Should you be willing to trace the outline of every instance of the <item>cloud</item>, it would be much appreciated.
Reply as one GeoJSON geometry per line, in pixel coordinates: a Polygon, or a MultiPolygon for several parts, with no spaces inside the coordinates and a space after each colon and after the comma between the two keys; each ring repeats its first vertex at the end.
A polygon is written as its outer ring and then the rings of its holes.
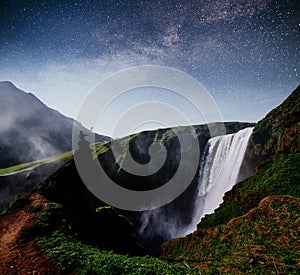
{"type": "Polygon", "coordinates": [[[30,146],[31,149],[30,152],[32,159],[42,159],[48,157],[49,155],[52,156],[57,155],[61,152],[52,145],[46,141],[42,137],[36,136],[31,136],[29,137],[28,138],[28,142],[30,146]]]}
{"type": "Polygon", "coordinates": [[[14,125],[16,120],[17,120],[17,116],[13,112],[7,113],[7,112],[3,115],[1,116],[0,123],[0,135],[4,135],[5,133],[11,129],[12,125],[14,125]]]}

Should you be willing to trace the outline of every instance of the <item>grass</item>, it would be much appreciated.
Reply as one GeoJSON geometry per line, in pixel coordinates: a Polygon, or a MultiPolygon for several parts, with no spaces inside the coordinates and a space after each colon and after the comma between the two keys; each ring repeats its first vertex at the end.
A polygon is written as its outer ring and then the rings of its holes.
{"type": "Polygon", "coordinates": [[[51,203],[41,214],[38,222],[40,227],[43,228],[43,232],[47,232],[39,239],[38,244],[57,264],[62,273],[83,274],[171,274],[199,274],[199,270],[194,268],[190,268],[188,264],[182,264],[148,256],[137,256],[131,257],[127,255],[122,255],[100,249],[84,243],[79,240],[74,232],[71,231],[71,227],[64,218],[62,214],[62,207],[57,204],[51,203]]]}
{"type": "Polygon", "coordinates": [[[260,166],[258,173],[247,179],[241,183],[233,187],[233,189],[227,193],[224,198],[224,201],[214,214],[209,215],[202,219],[200,226],[202,228],[212,228],[219,225],[227,223],[230,219],[244,214],[257,205],[267,194],[268,196],[275,195],[288,195],[296,197],[300,197],[300,154],[296,153],[292,154],[279,154],[270,159],[260,166]]]}
{"type": "MultiPolygon", "coordinates": [[[[69,151],[62,154],[51,157],[46,158],[30,162],[24,163],[9,167],[0,169],[0,176],[4,176],[21,172],[25,171],[29,171],[43,164],[48,164],[54,162],[59,162],[57,161],[65,162],[69,160],[73,155],[73,151],[69,151]]],[[[98,142],[94,144],[91,144],[91,148],[93,149],[93,156],[95,157],[106,152],[110,149],[109,147],[104,145],[104,142],[98,142]]]]}
{"type": "Polygon", "coordinates": [[[143,257],[131,257],[124,255],[116,254],[110,251],[104,251],[81,242],[74,237],[71,237],[58,230],[52,232],[49,236],[40,238],[39,244],[43,250],[49,254],[51,258],[53,258],[62,272],[73,272],[76,274],[199,274],[199,270],[193,269],[177,263],[169,263],[166,261],[156,258],[147,256],[143,257]]]}
{"type": "Polygon", "coordinates": [[[68,160],[72,157],[73,153],[74,152],[70,151],[59,155],[43,159],[17,165],[6,168],[4,168],[0,169],[0,176],[3,176],[20,172],[25,171],[31,170],[43,164],[51,163],[53,162],[60,161],[64,162],[68,160]]]}
{"type": "Polygon", "coordinates": [[[283,151],[295,152],[299,152],[300,141],[299,138],[299,125],[296,123],[299,122],[300,106],[300,85],[281,105],[271,111],[265,118],[258,122],[253,132],[252,138],[255,144],[258,145],[256,149],[257,153],[263,156],[269,156],[275,153],[283,151]]]}
{"type": "MultiPolygon", "coordinates": [[[[59,161],[64,162],[68,161],[73,155],[73,151],[69,151],[62,154],[42,159],[30,162],[24,163],[9,167],[0,169],[0,176],[5,176],[25,171],[29,171],[41,165],[59,161]]],[[[104,142],[98,142],[96,143],[91,145],[92,150],[93,148],[93,153],[94,157],[95,157],[108,151],[109,147],[104,145],[104,142]]]]}
{"type": "MultiPolygon", "coordinates": [[[[9,167],[0,169],[0,176],[4,176],[20,172],[27,171],[31,170],[43,164],[52,163],[50,162],[60,161],[64,162],[68,160],[72,157],[73,152],[71,151],[59,155],[43,159],[30,162],[24,163],[9,167]]],[[[128,147],[129,146],[125,146],[126,141],[131,142],[142,135],[147,136],[147,132],[142,133],[137,133],[133,134],[128,137],[122,138],[115,142],[119,143],[123,147],[123,154],[117,156],[117,162],[121,164],[126,155],[128,147]]],[[[154,137],[154,141],[158,141],[163,143],[171,140],[176,137],[176,133],[172,129],[163,129],[156,131],[154,137]]],[[[104,142],[98,142],[90,146],[93,150],[93,156],[94,158],[100,155],[105,153],[111,149],[110,146],[106,146],[104,142]]],[[[207,134],[205,130],[207,126],[203,125],[198,126],[193,126],[198,135],[202,135],[207,134]]],[[[177,127],[177,130],[184,131],[185,127],[177,127]]],[[[230,125],[233,124],[234,126],[234,123],[229,123],[230,125]]],[[[149,131],[150,134],[154,131],[149,131]]]]}
{"type": "Polygon", "coordinates": [[[9,213],[16,209],[21,207],[29,203],[29,198],[28,196],[23,194],[18,194],[20,195],[16,195],[13,200],[9,203],[9,206],[0,213],[0,217],[3,216],[4,216],[9,213]]]}
{"type": "Polygon", "coordinates": [[[176,239],[164,244],[164,255],[171,259],[183,259],[192,261],[192,266],[201,263],[202,267],[207,271],[213,268],[222,274],[227,274],[231,272],[234,274],[276,274],[300,274],[300,267],[298,263],[300,259],[299,240],[299,233],[297,229],[299,225],[300,217],[299,211],[300,207],[300,199],[289,196],[273,196],[266,198],[260,202],[258,206],[252,209],[245,215],[236,218],[225,225],[218,226],[213,229],[200,230],[193,234],[184,238],[176,239]]]}

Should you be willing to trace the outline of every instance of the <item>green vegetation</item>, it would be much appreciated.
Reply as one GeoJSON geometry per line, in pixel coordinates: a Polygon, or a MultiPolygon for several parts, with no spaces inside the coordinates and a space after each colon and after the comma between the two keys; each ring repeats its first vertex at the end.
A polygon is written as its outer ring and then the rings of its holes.
{"type": "Polygon", "coordinates": [[[295,264],[300,260],[299,239],[299,231],[297,230],[300,220],[300,199],[287,196],[274,196],[263,199],[258,206],[251,210],[245,215],[233,219],[225,225],[218,226],[213,229],[199,230],[195,233],[184,238],[176,239],[164,244],[163,246],[165,258],[190,261],[194,267],[198,262],[208,272],[212,269],[223,274],[233,273],[234,274],[260,274],[264,273],[271,274],[275,272],[279,274],[299,274],[300,270],[300,266],[295,264]]]}
{"type": "Polygon", "coordinates": [[[288,98],[285,102],[271,112],[255,126],[251,140],[253,148],[247,152],[248,158],[256,164],[256,174],[249,178],[235,185],[233,189],[225,194],[224,201],[214,214],[208,215],[202,219],[197,231],[183,238],[172,240],[163,245],[164,256],[169,259],[182,259],[194,261],[195,265],[203,268],[211,274],[246,274],[300,274],[300,248],[299,244],[300,206],[300,89],[299,86],[288,98]]]}
{"type": "MultiPolygon", "coordinates": [[[[148,138],[153,136],[153,141],[163,143],[168,142],[176,137],[176,133],[172,129],[162,129],[155,131],[148,131],[140,133],[136,133],[129,136],[115,141],[115,145],[119,144],[123,150],[123,154],[117,156],[116,162],[121,164],[126,155],[128,145],[127,142],[134,142],[138,138],[148,138]]],[[[74,151],[70,151],[59,155],[43,159],[30,162],[24,163],[9,167],[0,169],[0,176],[4,176],[21,172],[25,171],[29,171],[41,165],[60,161],[64,163],[71,159],[74,151]]],[[[93,157],[95,158],[106,153],[107,151],[111,150],[110,146],[106,145],[106,141],[102,142],[98,142],[91,144],[91,148],[93,151],[93,157]]],[[[229,122],[231,123],[225,123],[226,130],[228,133],[235,132],[239,130],[244,127],[253,126],[253,124],[249,123],[229,122]]],[[[209,137],[208,127],[205,125],[193,126],[198,137],[202,137],[203,141],[201,142],[205,142],[209,137]]],[[[219,123],[211,123],[210,130],[213,130],[213,135],[217,133],[219,123]]],[[[177,127],[177,131],[185,131],[185,127],[177,127]]]]}
{"type": "Polygon", "coordinates": [[[255,145],[255,153],[264,157],[270,156],[279,152],[286,152],[284,153],[293,152],[291,153],[299,152],[300,146],[299,132],[300,104],[300,85],[281,105],[274,109],[263,119],[258,123],[254,129],[252,139],[255,145]]]}
{"type": "Polygon", "coordinates": [[[251,139],[254,147],[251,153],[254,158],[265,159],[257,168],[257,173],[236,186],[229,192],[225,195],[224,202],[215,212],[215,214],[205,217],[201,222],[200,228],[209,228],[226,223],[233,218],[244,214],[257,205],[259,201],[267,195],[288,195],[300,197],[300,145],[299,141],[300,133],[299,121],[300,117],[300,88],[297,88],[287,99],[287,100],[271,112],[255,126],[251,139]]]}
{"type": "Polygon", "coordinates": [[[0,169],[0,176],[3,176],[19,172],[32,170],[33,169],[43,164],[52,163],[50,162],[55,162],[59,161],[64,162],[68,161],[72,156],[73,152],[71,151],[63,154],[35,161],[21,164],[18,165],[0,169]]]}
{"type": "MultiPolygon", "coordinates": [[[[51,157],[30,162],[24,163],[9,167],[0,169],[0,176],[4,176],[21,172],[33,170],[35,168],[36,168],[41,165],[56,162],[60,162],[64,163],[71,159],[73,155],[73,151],[69,151],[62,154],[51,157]]],[[[108,151],[109,147],[105,146],[105,142],[98,142],[94,144],[91,144],[91,148],[93,149],[93,153],[94,157],[98,156],[108,151]]]]}
{"type": "MultiPolygon", "coordinates": [[[[39,217],[38,224],[34,236],[39,236],[39,245],[58,265],[62,273],[81,274],[260,274],[300,274],[300,248],[299,244],[300,208],[300,190],[299,183],[300,179],[299,98],[299,88],[281,105],[256,125],[252,138],[253,150],[249,153],[249,158],[258,159],[259,166],[255,175],[240,183],[227,193],[221,206],[215,213],[204,218],[197,231],[183,238],[174,239],[163,245],[164,256],[159,258],[144,256],[132,256],[115,253],[127,253],[131,255],[145,255],[129,252],[127,248],[138,244],[133,233],[132,225],[126,217],[121,215],[113,208],[100,205],[85,191],[77,174],[73,160],[69,161],[46,181],[40,185],[38,191],[51,201],[39,217]],[[117,250],[121,245],[125,250],[117,250]]],[[[142,163],[147,159],[149,146],[156,140],[173,149],[177,146],[176,135],[172,129],[162,129],[155,132],[151,131],[129,136],[131,153],[142,163]]],[[[91,145],[94,157],[98,156],[112,175],[117,175],[121,180],[126,179],[121,170],[122,161],[126,156],[125,138],[119,140],[120,153],[117,157],[118,167],[110,150],[110,146],[102,142],[91,145]]],[[[72,151],[63,155],[0,170],[1,175],[32,169],[44,163],[61,160],[65,161],[71,159],[72,151]]],[[[208,126],[194,126],[199,140],[202,149],[210,135],[208,126]]],[[[18,197],[4,213],[9,212],[28,203],[28,197],[18,197]]],[[[227,133],[235,132],[252,124],[228,123],[226,127],[227,133]]],[[[210,130],[216,135],[219,124],[215,123],[210,130]]],[[[184,127],[180,127],[176,130],[184,131],[184,127]]],[[[133,187],[135,182],[130,181],[133,187]]],[[[173,161],[172,155],[169,163],[173,161]]]]}
{"type": "MultiPolygon", "coordinates": [[[[0,171],[0,176],[3,176],[20,172],[33,170],[35,168],[41,165],[50,163],[55,162],[62,162],[64,163],[71,159],[73,155],[73,151],[69,151],[62,154],[47,158],[34,161],[20,164],[13,166],[5,168],[1,168],[0,171]]],[[[108,151],[110,147],[106,146],[105,147],[105,142],[98,142],[94,144],[91,144],[91,148],[93,149],[93,153],[94,157],[98,156],[108,151]]]]}
{"type": "Polygon", "coordinates": [[[295,153],[293,154],[279,154],[267,160],[259,167],[259,171],[253,176],[238,184],[230,191],[225,195],[223,204],[216,210],[214,214],[206,216],[199,224],[200,228],[211,228],[226,223],[233,218],[244,214],[257,205],[266,195],[270,196],[275,195],[290,195],[296,197],[300,197],[300,154],[295,153]]]}
{"type": "Polygon", "coordinates": [[[40,215],[38,221],[39,226],[43,228],[47,228],[49,229],[53,228],[61,223],[65,223],[65,219],[61,218],[63,217],[63,206],[59,204],[51,202],[50,202],[47,207],[40,215]]]}
{"type": "MultiPolygon", "coordinates": [[[[39,220],[39,224],[47,233],[42,236],[38,242],[39,246],[53,258],[62,272],[64,273],[87,274],[200,274],[198,269],[190,268],[186,265],[173,262],[169,262],[156,258],[146,256],[142,257],[131,257],[114,253],[111,251],[107,251],[82,243],[71,229],[71,225],[68,225],[67,220],[63,218],[61,205],[50,203],[40,216],[39,220]]],[[[104,210],[99,208],[97,212],[104,210]]],[[[108,210],[112,209],[109,206],[108,210]]]]}
{"type": "Polygon", "coordinates": [[[16,209],[21,207],[29,203],[29,198],[28,196],[23,194],[18,194],[20,195],[16,195],[14,199],[9,203],[9,206],[0,213],[0,216],[4,216],[9,213],[16,209]]]}
{"type": "Polygon", "coordinates": [[[188,268],[184,265],[168,263],[168,262],[152,257],[130,257],[126,255],[122,255],[116,254],[110,251],[106,251],[84,244],[74,237],[65,234],[60,231],[54,231],[48,236],[40,239],[39,244],[43,250],[49,253],[52,258],[56,261],[59,267],[62,272],[73,272],[76,274],[199,274],[199,270],[188,268]]]}

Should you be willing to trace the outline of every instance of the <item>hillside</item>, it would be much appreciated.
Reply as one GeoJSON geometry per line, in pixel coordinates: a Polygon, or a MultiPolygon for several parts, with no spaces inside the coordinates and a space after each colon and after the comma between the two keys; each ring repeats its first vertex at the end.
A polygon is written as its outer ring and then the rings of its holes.
{"type": "MultiPolygon", "coordinates": [[[[31,190],[48,177],[73,156],[71,151],[60,155],[38,160],[0,169],[0,211],[5,208],[13,197],[18,194],[29,194],[31,190]]],[[[131,135],[131,151],[135,156],[136,159],[142,163],[147,162],[148,156],[147,149],[153,141],[159,140],[166,143],[171,141],[170,145],[174,147],[169,149],[174,153],[168,160],[167,166],[177,167],[173,159],[178,159],[179,155],[176,155],[178,151],[178,145],[175,150],[176,137],[175,133],[170,129],[166,128],[155,131],[148,131],[138,134],[131,135]]],[[[129,183],[131,185],[140,188],[149,184],[149,179],[133,177],[116,166],[116,161],[110,152],[109,148],[99,141],[95,146],[95,155],[101,155],[103,165],[110,168],[109,174],[114,176],[116,180],[123,183],[124,186],[129,183]]],[[[209,136],[209,130],[207,126],[200,125],[194,127],[199,137],[199,141],[202,148],[209,136]]],[[[164,172],[153,176],[150,180],[153,187],[155,182],[166,182],[171,173],[171,169],[163,169],[164,172]]],[[[253,124],[232,122],[225,125],[228,133],[235,132],[242,128],[253,124]]],[[[220,124],[211,125],[210,130],[216,132],[220,124]]],[[[121,155],[119,161],[121,163],[125,155],[121,155]]],[[[121,144],[125,139],[120,140],[121,144]]],[[[181,128],[184,132],[185,127],[181,128]]],[[[98,139],[104,138],[98,136],[98,139]]]]}
{"type": "Polygon", "coordinates": [[[239,183],[229,192],[225,196],[225,204],[217,210],[215,215],[208,217],[202,221],[201,227],[209,227],[218,225],[230,220],[232,217],[245,214],[250,208],[254,207],[267,195],[288,195],[300,197],[300,153],[300,116],[298,115],[300,111],[300,87],[298,87],[282,104],[273,110],[255,126],[252,137],[252,149],[247,154],[254,158],[258,164],[256,168],[257,173],[243,182],[239,183]]]}
{"type": "MultiPolygon", "coordinates": [[[[125,153],[117,157],[120,161],[116,161],[111,149],[104,145],[96,148],[96,153],[107,174],[119,185],[133,190],[149,190],[164,184],[173,176],[177,169],[180,158],[180,146],[177,138],[172,129],[161,129],[156,131],[148,131],[130,136],[130,151],[137,162],[144,163],[148,161],[149,156],[147,151],[150,145],[157,140],[163,144],[168,152],[165,163],[159,171],[149,176],[141,176],[131,175],[122,169],[122,161],[125,157],[125,153]]],[[[161,255],[161,250],[160,245],[165,241],[170,239],[175,236],[181,234],[181,230],[190,222],[196,195],[197,182],[198,173],[195,173],[193,181],[181,195],[170,203],[158,209],[144,212],[118,211],[130,219],[133,224],[140,242],[146,246],[148,254],[161,255]],[[176,228],[170,229],[169,224],[175,224],[176,228]],[[138,230],[143,226],[143,231],[138,230]]],[[[76,210],[79,214],[74,223],[78,225],[78,231],[81,231],[88,238],[93,238],[91,233],[87,234],[81,226],[94,221],[87,221],[86,218],[100,205],[106,205],[97,199],[89,192],[84,190],[84,186],[79,176],[72,160],[52,175],[38,187],[38,191],[43,195],[50,200],[63,205],[72,212],[80,206],[80,209],[76,210]],[[72,191],[72,199],[68,197],[71,189],[72,191]]],[[[209,131],[207,125],[194,126],[202,149],[209,137],[209,131]]],[[[227,132],[235,132],[252,124],[250,123],[225,123],[227,132]]],[[[125,139],[117,141],[122,146],[125,139]]],[[[180,128],[185,134],[185,126],[180,128]]],[[[213,127],[218,128],[218,123],[213,127]]]]}
{"type": "Polygon", "coordinates": [[[39,216],[39,212],[47,208],[48,202],[40,195],[36,194],[29,199],[21,198],[18,199],[19,204],[12,213],[7,214],[4,218],[0,216],[0,259],[1,257],[0,266],[0,274],[59,274],[58,268],[54,261],[49,258],[47,254],[43,252],[37,243],[37,238],[35,237],[26,238],[26,230],[36,227],[37,217],[39,216]],[[24,207],[29,204],[30,208],[24,207]]]}
{"type": "MultiPolygon", "coordinates": [[[[32,94],[24,92],[16,87],[10,82],[0,82],[0,138],[0,168],[8,167],[19,164],[57,155],[72,150],[72,133],[74,120],[63,115],[57,111],[48,107],[32,94]]],[[[95,140],[100,141],[106,138],[97,135],[95,140]]],[[[75,122],[76,127],[83,128],[78,122],[75,122]]]]}
{"type": "Polygon", "coordinates": [[[200,230],[183,238],[175,239],[170,242],[163,245],[164,259],[169,259],[188,262],[191,266],[196,267],[208,272],[214,272],[214,274],[271,274],[275,272],[278,274],[299,274],[300,268],[300,244],[299,237],[300,216],[299,212],[300,206],[300,199],[288,196],[273,196],[263,199],[256,207],[252,209],[244,215],[231,219],[228,223],[210,229],[200,230]]]}
{"type": "MultiPolygon", "coordinates": [[[[59,169],[44,182],[29,196],[23,196],[16,198],[4,212],[0,218],[0,224],[15,223],[14,228],[21,228],[15,232],[15,239],[10,240],[12,250],[8,254],[18,253],[17,243],[23,247],[31,246],[32,255],[36,255],[38,261],[44,259],[45,265],[44,270],[50,269],[51,261],[39,249],[48,252],[58,265],[61,271],[68,273],[74,270],[88,272],[104,272],[108,273],[112,270],[120,270],[116,273],[140,274],[143,270],[146,274],[156,272],[162,274],[186,274],[187,266],[173,262],[147,257],[130,257],[117,254],[113,254],[106,250],[112,250],[116,253],[135,255],[142,255],[146,252],[155,254],[157,249],[163,241],[171,237],[167,231],[161,235],[165,227],[153,232],[151,236],[145,234],[146,240],[140,237],[136,238],[142,213],[137,214],[118,210],[106,206],[89,192],[81,181],[72,158],[59,169]],[[30,215],[31,223],[25,224],[18,219],[19,213],[30,215]],[[37,197],[44,202],[43,207],[32,206],[37,197]],[[140,241],[147,247],[141,246],[140,241]],[[60,248],[56,247],[59,242],[60,248]]],[[[131,135],[131,152],[140,162],[145,161],[147,149],[155,139],[160,140],[172,153],[167,159],[167,163],[164,172],[148,179],[146,184],[155,186],[158,180],[163,181],[167,179],[169,172],[176,168],[175,154],[178,150],[178,141],[172,129],[162,129],[157,131],[151,131],[131,135]]],[[[142,181],[138,178],[133,178],[122,171],[121,166],[117,165],[111,153],[111,149],[103,143],[99,143],[95,148],[94,153],[106,167],[107,171],[121,184],[131,183],[131,188],[138,188],[142,181]]],[[[197,182],[195,177],[195,181],[181,197],[159,211],[167,219],[168,212],[177,216],[179,223],[188,223],[186,216],[189,210],[187,203],[192,207],[192,196],[197,182]],[[185,203],[186,212],[179,211],[185,203]]],[[[204,125],[194,126],[202,148],[209,137],[208,127],[204,125]]],[[[227,132],[232,133],[250,125],[249,123],[226,123],[227,132]]],[[[10,176],[22,174],[22,167],[26,170],[26,165],[5,170],[17,173],[10,176]]],[[[1,270],[8,271],[9,258],[4,257],[4,262],[1,270]]],[[[22,269],[22,264],[17,262],[14,270],[22,269]]],[[[197,269],[189,269],[190,274],[198,274],[197,269]]],[[[43,164],[31,170],[43,168],[43,164]]],[[[30,169],[37,164],[29,165],[30,169]]],[[[219,128],[217,123],[214,128],[219,128]]],[[[5,233],[1,238],[6,238],[5,233]]],[[[120,140],[121,145],[124,140],[120,140]]],[[[125,158],[124,154],[120,158],[125,158]]],[[[148,232],[152,229],[148,227],[148,232]]]]}
{"type": "Polygon", "coordinates": [[[215,272],[240,274],[247,273],[275,272],[282,274],[298,274],[300,269],[299,215],[300,179],[300,88],[298,87],[280,106],[273,110],[255,126],[252,137],[252,148],[248,152],[248,157],[255,160],[257,165],[255,175],[235,185],[233,189],[225,194],[224,201],[214,214],[208,215],[201,220],[197,231],[184,238],[175,239],[163,245],[163,255],[170,260],[183,259],[192,261],[194,266],[199,266],[206,270],[213,267],[215,272]]]}
{"type": "Polygon", "coordinates": [[[68,160],[72,157],[72,152],[68,152],[61,155],[56,156],[44,159],[5,168],[0,169],[0,211],[7,207],[9,203],[16,195],[21,194],[29,194],[33,188],[43,181],[59,168],[68,160]]]}
{"type": "MultiPolygon", "coordinates": [[[[28,197],[20,197],[13,201],[5,214],[0,215],[0,254],[1,258],[0,265],[0,274],[38,274],[43,275],[66,274],[168,274],[186,274],[187,270],[186,266],[173,262],[166,261],[147,256],[131,256],[118,254],[89,245],[83,242],[74,231],[71,226],[65,218],[63,208],[61,205],[50,202],[41,195],[36,193],[28,197]]],[[[102,208],[98,210],[100,222],[104,225],[105,223],[110,221],[106,218],[113,218],[112,222],[116,222],[115,226],[117,230],[121,230],[130,225],[124,217],[116,215],[114,211],[110,208],[102,208]]],[[[198,274],[198,269],[189,269],[189,274],[198,274]]],[[[126,231],[122,236],[127,235],[126,231]]]]}
{"type": "MultiPolygon", "coordinates": [[[[23,227],[12,236],[9,247],[11,256],[18,251],[18,245],[25,247],[33,241],[38,261],[44,259],[46,268],[50,268],[53,259],[61,273],[69,274],[110,274],[114,272],[118,274],[240,274],[300,274],[299,212],[300,208],[299,183],[300,179],[299,128],[299,107],[300,95],[298,87],[285,102],[271,112],[255,126],[246,158],[245,172],[247,166],[257,171],[254,175],[239,183],[230,191],[226,193],[223,203],[214,213],[205,217],[198,226],[198,230],[183,238],[174,238],[191,220],[198,182],[198,173],[190,185],[178,198],[167,205],[153,211],[133,212],[116,209],[106,205],[94,196],[82,182],[72,159],[69,160],[35,189],[30,196],[16,198],[2,214],[0,218],[0,227],[15,220],[17,224],[21,224],[20,213],[34,213],[30,223],[23,227]],[[159,259],[144,254],[160,255],[159,245],[173,237],[162,246],[163,254],[159,259]],[[43,206],[34,207],[33,203],[36,198],[43,202],[43,206]]],[[[105,170],[119,185],[135,190],[147,190],[164,184],[172,175],[178,164],[180,150],[178,140],[172,129],[161,129],[156,131],[148,131],[130,136],[130,151],[137,162],[142,163],[149,161],[148,148],[155,141],[160,141],[166,148],[168,153],[162,170],[148,177],[141,177],[130,175],[122,169],[123,160],[127,157],[125,152],[118,155],[116,161],[109,146],[103,143],[95,147],[93,154],[103,165],[105,170]]],[[[204,125],[194,126],[202,151],[209,137],[208,127],[204,125]]],[[[233,133],[251,125],[246,123],[225,123],[227,133],[233,133]]],[[[0,271],[8,269],[9,258],[6,257],[0,271]]],[[[126,139],[117,140],[121,147],[126,139]]],[[[3,230],[0,238],[7,238],[3,230]]],[[[96,161],[91,159],[91,165],[96,161]]],[[[180,127],[184,134],[184,127],[180,127]]]]}

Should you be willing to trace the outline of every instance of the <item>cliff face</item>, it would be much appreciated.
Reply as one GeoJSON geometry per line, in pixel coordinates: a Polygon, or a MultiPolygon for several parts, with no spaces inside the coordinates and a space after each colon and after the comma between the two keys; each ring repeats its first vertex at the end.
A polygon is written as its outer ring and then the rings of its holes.
{"type": "Polygon", "coordinates": [[[223,205],[215,211],[215,215],[208,216],[202,220],[200,227],[205,228],[218,225],[228,221],[235,216],[244,214],[252,208],[256,206],[261,199],[268,195],[288,195],[300,197],[300,188],[299,184],[300,178],[300,142],[300,116],[296,115],[300,112],[300,87],[298,87],[282,104],[273,110],[255,126],[251,139],[252,143],[246,157],[254,164],[256,164],[256,174],[235,186],[232,190],[225,195],[223,205]]]}
{"type": "Polygon", "coordinates": [[[288,272],[299,272],[300,257],[299,252],[299,227],[296,210],[299,214],[300,180],[300,88],[298,87],[281,105],[272,111],[255,126],[251,139],[252,145],[247,154],[247,158],[257,165],[255,175],[235,185],[233,189],[225,194],[224,201],[214,214],[208,215],[203,218],[198,226],[198,230],[184,238],[172,240],[163,245],[163,254],[170,259],[180,258],[193,261],[200,266],[207,269],[211,266],[215,266],[220,271],[232,272],[236,274],[246,272],[288,272]],[[289,217],[288,225],[284,225],[285,217],[289,217]],[[255,213],[264,213],[263,217],[255,213]],[[267,196],[271,198],[263,199],[267,196]],[[267,232],[264,236],[262,232],[267,232]]]}
{"type": "MultiPolygon", "coordinates": [[[[149,157],[148,150],[151,144],[156,141],[160,142],[165,146],[167,153],[166,161],[160,170],[152,175],[148,176],[138,176],[130,174],[122,169],[122,161],[126,156],[126,152],[120,154],[116,159],[112,152],[111,147],[103,143],[97,145],[94,152],[97,156],[107,174],[119,185],[134,190],[149,190],[160,186],[164,184],[173,176],[177,169],[180,159],[180,145],[175,133],[170,129],[162,129],[155,131],[149,131],[132,135],[129,139],[130,152],[137,163],[145,163],[149,162],[149,157]]],[[[185,191],[177,198],[167,205],[152,211],[134,212],[118,210],[119,213],[129,218],[132,222],[139,239],[148,249],[148,253],[153,254],[161,254],[161,248],[160,247],[163,242],[172,238],[183,227],[190,223],[192,216],[198,181],[198,170],[191,183],[185,191]],[[169,224],[173,224],[171,229],[169,224]],[[141,227],[144,231],[139,231],[141,227]]],[[[74,218],[73,221],[79,231],[81,231],[85,238],[92,239],[91,242],[97,238],[97,233],[92,237],[91,231],[86,230],[87,223],[92,227],[94,216],[94,212],[97,207],[105,205],[86,189],[77,172],[74,162],[71,160],[47,179],[47,180],[38,187],[38,191],[51,201],[64,205],[68,211],[68,214],[74,218]],[[81,213],[75,216],[72,213],[81,213]]],[[[199,141],[201,151],[202,152],[206,142],[210,136],[209,128],[205,125],[195,126],[195,131],[199,141]]],[[[231,133],[236,132],[241,129],[253,125],[248,123],[233,123],[225,123],[227,133],[231,133]]],[[[220,124],[215,124],[211,129],[217,129],[220,124]]],[[[118,141],[122,147],[123,139],[122,139],[118,141]]],[[[181,131],[185,132],[185,128],[181,127],[181,131]]],[[[190,164],[185,163],[186,166],[190,164]]]]}
{"type": "MultiPolygon", "coordinates": [[[[225,273],[237,274],[270,272],[299,274],[299,197],[300,165],[299,142],[299,88],[279,108],[274,110],[256,126],[252,138],[252,145],[248,152],[249,164],[257,163],[257,173],[248,179],[238,184],[225,195],[224,203],[215,213],[204,218],[196,232],[184,238],[175,239],[163,245],[163,258],[168,263],[179,263],[181,269],[175,269],[170,272],[162,265],[166,273],[180,274],[180,270],[185,273],[196,274],[200,273],[193,268],[199,268],[212,274],[225,273]]],[[[112,253],[105,254],[105,261],[94,248],[95,246],[121,253],[135,254],[143,254],[145,251],[138,242],[143,242],[147,253],[160,254],[159,245],[172,237],[173,229],[177,229],[189,223],[192,216],[197,185],[197,173],[188,188],[175,200],[157,211],[132,212],[113,209],[108,207],[87,190],[78,174],[72,158],[34,190],[28,201],[39,195],[48,207],[31,208],[31,205],[25,205],[27,213],[39,213],[38,224],[24,231],[22,242],[27,243],[28,236],[37,240],[37,236],[41,239],[40,246],[52,255],[58,263],[62,261],[62,267],[71,272],[78,268],[78,262],[83,266],[89,263],[95,267],[115,266],[116,259],[122,259],[126,271],[132,260],[112,253]],[[101,264],[94,265],[94,250],[101,264]],[[143,225],[143,232],[138,230],[143,225]],[[82,253],[81,248],[88,252],[82,253]]],[[[109,146],[104,143],[98,143],[94,149],[94,154],[104,166],[108,175],[120,185],[135,190],[148,190],[164,184],[176,170],[180,156],[180,145],[173,131],[169,129],[156,130],[130,136],[130,150],[135,160],[140,163],[147,163],[149,159],[148,148],[155,141],[161,141],[168,151],[164,169],[148,177],[136,177],[122,170],[122,159],[126,157],[126,152],[116,157],[121,161],[116,161],[109,146]]],[[[209,135],[208,126],[194,126],[202,152],[209,135]]],[[[24,211],[22,200],[17,200],[17,210],[11,207],[6,215],[0,218],[0,224],[9,217],[13,218],[17,211],[24,211]]],[[[226,123],[227,133],[233,133],[243,128],[254,125],[243,123],[226,123]]],[[[157,260],[150,267],[153,273],[155,266],[163,264],[157,260]]],[[[139,263],[138,268],[145,265],[148,259],[144,258],[139,263]]]]}

